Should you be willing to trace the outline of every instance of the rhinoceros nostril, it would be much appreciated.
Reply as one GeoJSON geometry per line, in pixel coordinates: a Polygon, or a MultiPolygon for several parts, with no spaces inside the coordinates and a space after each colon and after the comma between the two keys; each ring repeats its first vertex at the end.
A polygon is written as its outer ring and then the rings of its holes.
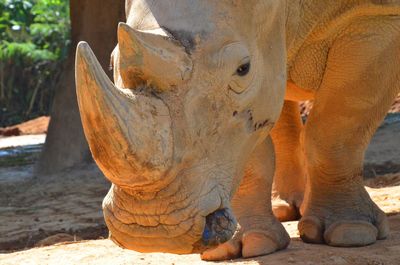
{"type": "Polygon", "coordinates": [[[237,224],[235,219],[231,213],[230,209],[221,209],[209,214],[206,218],[206,224],[203,232],[202,239],[204,245],[209,246],[214,246],[225,242],[229,240],[233,235],[236,229],[237,224]]]}

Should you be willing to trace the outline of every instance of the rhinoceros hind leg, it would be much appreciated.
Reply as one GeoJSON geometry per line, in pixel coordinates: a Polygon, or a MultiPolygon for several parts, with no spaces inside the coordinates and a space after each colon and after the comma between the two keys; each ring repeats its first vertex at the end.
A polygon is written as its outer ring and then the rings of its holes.
{"type": "Polygon", "coordinates": [[[272,210],[276,217],[281,221],[290,221],[300,219],[300,208],[303,198],[306,179],[306,171],[303,154],[300,142],[300,136],[302,132],[303,126],[300,115],[299,104],[293,101],[285,101],[280,118],[271,132],[276,154],[276,169],[274,179],[272,194],[272,210]]]}
{"type": "Polygon", "coordinates": [[[302,199],[298,199],[294,198],[287,201],[279,198],[280,197],[276,197],[272,199],[272,205],[273,212],[276,217],[278,220],[283,222],[288,221],[297,220],[300,218],[300,214],[299,209],[302,199]]]}
{"type": "Polygon", "coordinates": [[[283,226],[272,213],[271,202],[271,193],[272,179],[274,171],[274,158],[272,142],[269,137],[266,142],[257,147],[247,166],[244,177],[237,192],[232,201],[232,207],[241,227],[238,233],[229,241],[220,245],[216,248],[202,253],[202,259],[216,261],[236,258],[241,257],[247,258],[257,256],[266,255],[287,247],[290,241],[290,238],[283,226]]]}

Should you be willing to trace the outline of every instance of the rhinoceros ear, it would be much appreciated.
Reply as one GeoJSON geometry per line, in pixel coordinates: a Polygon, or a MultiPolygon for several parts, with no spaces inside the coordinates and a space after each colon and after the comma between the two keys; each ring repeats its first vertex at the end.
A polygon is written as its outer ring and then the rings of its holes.
{"type": "Polygon", "coordinates": [[[81,42],[77,47],[75,72],[78,103],[85,135],[90,147],[93,157],[107,178],[120,187],[134,188],[145,187],[162,180],[165,173],[170,167],[172,156],[172,141],[171,122],[168,108],[161,100],[151,96],[134,92],[128,89],[122,90],[118,88],[110,81],[87,43],[81,42]]]}
{"type": "Polygon", "coordinates": [[[122,81],[124,87],[133,88],[140,84],[150,84],[161,90],[166,90],[181,83],[190,78],[192,70],[192,61],[182,45],[177,41],[170,37],[162,28],[149,31],[139,31],[133,29],[125,23],[120,23],[118,30],[119,58],[119,69],[122,81]]]}

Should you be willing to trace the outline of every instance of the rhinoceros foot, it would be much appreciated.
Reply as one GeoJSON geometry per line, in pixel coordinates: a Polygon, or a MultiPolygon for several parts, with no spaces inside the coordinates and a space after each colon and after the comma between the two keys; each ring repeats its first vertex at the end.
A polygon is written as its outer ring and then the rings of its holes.
{"type": "Polygon", "coordinates": [[[344,198],[337,197],[335,201],[330,203],[329,207],[321,204],[321,200],[316,198],[310,199],[306,205],[304,214],[298,225],[300,236],[304,242],[308,243],[321,244],[325,243],[332,246],[339,247],[357,247],[369,245],[374,243],[378,240],[386,238],[389,232],[389,228],[386,215],[380,210],[370,198],[364,189],[358,199],[344,198]]]}
{"type": "Polygon", "coordinates": [[[298,220],[300,217],[300,208],[302,201],[302,194],[297,194],[292,196],[288,199],[274,198],[272,200],[272,209],[275,216],[278,220],[282,222],[289,221],[298,220]]]}
{"type": "Polygon", "coordinates": [[[269,223],[268,228],[246,230],[242,229],[229,241],[203,253],[201,257],[203,260],[214,261],[233,259],[242,257],[243,258],[247,258],[265,255],[278,251],[287,247],[290,241],[290,238],[281,223],[276,221],[266,220],[265,223],[269,223]]]}

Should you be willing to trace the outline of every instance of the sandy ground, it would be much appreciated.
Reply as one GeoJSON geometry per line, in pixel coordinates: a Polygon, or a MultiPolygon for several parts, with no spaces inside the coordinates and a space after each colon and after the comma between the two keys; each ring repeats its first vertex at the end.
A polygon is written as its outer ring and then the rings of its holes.
{"type": "MultiPolygon", "coordinates": [[[[379,241],[374,245],[358,248],[334,248],[329,246],[305,244],[299,239],[297,231],[297,222],[289,222],[283,224],[292,237],[292,241],[288,249],[277,253],[252,259],[223,262],[219,264],[297,264],[302,265],[333,264],[344,265],[348,264],[361,265],[400,265],[400,174],[393,174],[367,181],[368,190],[374,200],[389,216],[391,231],[389,239],[379,241]]],[[[176,255],[159,253],[145,254],[121,249],[108,240],[93,240],[73,243],[59,244],[50,247],[34,248],[29,250],[7,254],[0,254],[0,264],[55,264],[59,265],[66,264],[136,264],[140,265],[155,264],[208,264],[201,261],[199,255],[176,255]]]]}
{"type": "Polygon", "coordinates": [[[96,238],[107,235],[102,214],[101,203],[110,185],[94,165],[77,170],[64,172],[60,175],[43,178],[32,177],[33,166],[17,167],[15,171],[0,168],[0,214],[1,218],[0,227],[0,252],[31,247],[40,240],[58,233],[67,233],[87,239],[96,238]]]}

